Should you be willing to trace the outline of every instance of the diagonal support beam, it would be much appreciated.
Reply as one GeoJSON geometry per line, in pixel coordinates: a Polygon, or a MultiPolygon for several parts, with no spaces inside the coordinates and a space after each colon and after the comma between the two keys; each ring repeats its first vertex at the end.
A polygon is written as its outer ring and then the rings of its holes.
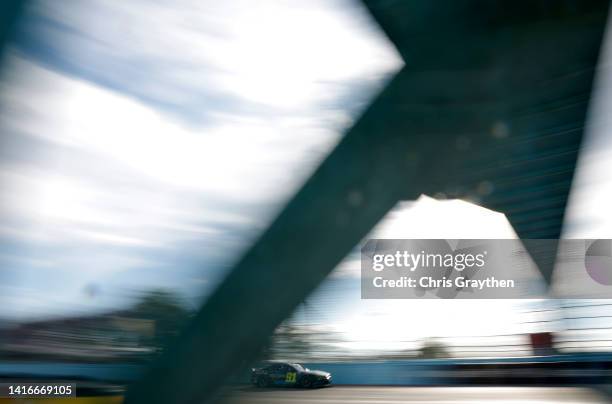
{"type": "MultiPolygon", "coordinates": [[[[440,130],[428,129],[440,142],[438,155],[444,151],[444,157],[438,159],[427,177],[432,183],[431,192],[443,192],[453,197],[463,197],[505,214],[521,239],[558,239],[561,235],[564,215],[581,144],[598,54],[607,18],[608,2],[554,1],[529,2],[506,0],[488,2],[473,0],[468,1],[410,2],[389,0],[364,2],[403,56],[414,80],[403,87],[405,92],[423,91],[420,101],[409,107],[416,117],[419,108],[423,120],[438,116],[440,130]]],[[[550,282],[556,255],[556,243],[545,243],[552,249],[543,251],[537,243],[525,243],[546,281],[550,282]]]]}

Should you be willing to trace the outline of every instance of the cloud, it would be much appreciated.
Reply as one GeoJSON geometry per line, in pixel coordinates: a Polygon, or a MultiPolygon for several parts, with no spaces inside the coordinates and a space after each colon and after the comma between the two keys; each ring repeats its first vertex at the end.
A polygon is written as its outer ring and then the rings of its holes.
{"type": "Polygon", "coordinates": [[[143,101],[171,112],[188,124],[210,124],[231,112],[242,117],[273,117],[283,114],[303,115],[342,112],[343,108],[325,112],[319,107],[334,100],[338,95],[331,83],[349,81],[355,86],[374,77],[379,79],[400,67],[401,61],[392,46],[387,42],[358,3],[344,0],[300,2],[267,0],[254,3],[245,0],[217,1],[160,1],[110,2],[101,0],[77,1],[64,2],[62,7],[45,2],[34,2],[29,11],[30,16],[22,26],[20,48],[34,57],[42,55],[46,63],[134,96],[143,101]]]}
{"type": "Polygon", "coordinates": [[[112,290],[136,290],[163,284],[197,297],[210,290],[336,143],[341,134],[389,74],[402,64],[393,50],[358,7],[349,2],[261,2],[255,8],[251,2],[199,2],[139,1],[132,3],[90,0],[61,3],[32,2],[21,27],[19,38],[8,53],[0,82],[0,181],[3,191],[0,197],[0,264],[4,269],[3,284],[17,287],[27,284],[31,295],[20,298],[22,315],[56,314],[78,306],[88,285],[97,284],[107,295],[87,304],[88,309],[113,304],[112,290]],[[56,304],[45,305],[60,289],[66,297],[56,304]]]}

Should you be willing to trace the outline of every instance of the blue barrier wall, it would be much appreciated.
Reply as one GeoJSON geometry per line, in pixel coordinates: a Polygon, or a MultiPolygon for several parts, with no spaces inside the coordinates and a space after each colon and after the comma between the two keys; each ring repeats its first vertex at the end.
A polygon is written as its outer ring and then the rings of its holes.
{"type": "Polygon", "coordinates": [[[56,377],[80,379],[102,380],[109,381],[129,381],[138,378],[144,369],[142,365],[128,364],[103,364],[81,363],[58,363],[44,362],[40,363],[30,362],[2,362],[0,365],[0,376],[18,377],[22,376],[27,378],[32,377],[51,378],[56,377]]]}
{"type": "MultiPolygon", "coordinates": [[[[473,384],[482,382],[504,384],[515,382],[522,383],[528,382],[539,383],[545,382],[556,383],[565,378],[577,384],[584,383],[598,383],[604,380],[612,380],[612,354],[580,354],[519,358],[481,359],[407,360],[332,362],[304,363],[307,368],[327,371],[332,373],[332,383],[338,385],[405,385],[420,386],[473,384]]],[[[144,370],[143,365],[129,364],[113,364],[29,362],[1,362],[0,367],[0,377],[65,378],[128,382],[139,377],[144,370]]],[[[250,376],[248,372],[237,377],[233,382],[238,383],[248,383],[250,376]]]]}
{"type": "Polygon", "coordinates": [[[331,373],[333,384],[346,385],[354,385],[352,384],[364,385],[433,385],[443,370],[445,365],[427,361],[385,361],[383,362],[357,362],[335,363],[307,363],[303,365],[310,369],[324,370],[331,373]]]}

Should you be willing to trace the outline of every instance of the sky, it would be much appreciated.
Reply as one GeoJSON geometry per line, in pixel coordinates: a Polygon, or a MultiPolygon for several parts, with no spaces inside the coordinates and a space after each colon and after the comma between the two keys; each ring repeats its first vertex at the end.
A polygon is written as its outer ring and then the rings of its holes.
{"type": "Polygon", "coordinates": [[[136,292],[160,286],[175,289],[191,298],[207,294],[241,253],[264,228],[337,141],[372,96],[403,63],[360,6],[348,1],[264,1],[255,6],[247,1],[154,1],[117,2],[89,1],[31,2],[18,30],[17,39],[7,51],[0,79],[0,129],[2,133],[0,152],[0,259],[2,296],[12,304],[2,306],[0,315],[17,318],[64,315],[77,311],[106,310],[126,302],[136,292]]]}
{"type": "MultiPolygon", "coordinates": [[[[528,318],[524,312],[538,302],[533,300],[452,300],[407,299],[401,300],[362,300],[360,286],[360,258],[358,254],[353,254],[345,259],[313,296],[311,305],[323,309],[313,315],[307,312],[297,318],[297,322],[316,323],[322,328],[332,330],[346,337],[347,341],[339,346],[346,349],[371,352],[418,348],[424,341],[432,338],[441,339],[446,344],[473,344],[476,336],[502,336],[510,334],[522,334],[533,328],[522,323],[528,318]],[[334,306],[339,306],[337,310],[325,310],[334,306]]],[[[401,202],[383,218],[365,239],[512,239],[518,237],[504,215],[461,200],[437,200],[423,195],[418,200],[401,202]]],[[[496,343],[524,343],[524,337],[510,337],[481,339],[481,345],[492,345],[496,343]]]]}
{"type": "MultiPolygon", "coordinates": [[[[177,290],[193,305],[205,297],[338,141],[360,112],[404,62],[358,2],[343,0],[262,0],[255,3],[244,0],[210,1],[151,1],[63,0],[59,2],[31,1],[13,43],[7,48],[0,77],[0,294],[5,303],[0,305],[0,318],[15,320],[101,312],[129,304],[137,293],[159,287],[177,290]]],[[[466,300],[450,305],[435,301],[361,301],[357,293],[358,269],[349,255],[312,299],[333,301],[337,309],[317,319],[353,337],[353,343],[371,347],[385,341],[440,335],[491,335],[526,331],[517,303],[499,301],[484,305],[466,300]],[[407,312],[412,313],[410,322],[395,320],[407,312]]],[[[399,204],[371,234],[388,237],[453,238],[495,238],[516,237],[503,215],[460,201],[421,200],[399,204]],[[456,218],[478,217],[467,225],[456,218]]],[[[604,121],[590,136],[577,179],[581,193],[572,195],[568,235],[578,237],[610,237],[611,221],[601,222],[612,184],[605,175],[610,148],[604,139],[609,124],[604,121]]],[[[605,117],[606,93],[600,96],[594,115],[605,117]]]]}

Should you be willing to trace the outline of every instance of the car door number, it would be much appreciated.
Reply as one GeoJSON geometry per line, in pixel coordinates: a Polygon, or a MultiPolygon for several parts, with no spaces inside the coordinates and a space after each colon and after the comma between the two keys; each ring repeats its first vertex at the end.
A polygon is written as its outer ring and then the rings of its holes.
{"type": "Polygon", "coordinates": [[[286,375],[285,382],[290,383],[295,383],[296,381],[296,372],[287,372],[286,375]]]}

